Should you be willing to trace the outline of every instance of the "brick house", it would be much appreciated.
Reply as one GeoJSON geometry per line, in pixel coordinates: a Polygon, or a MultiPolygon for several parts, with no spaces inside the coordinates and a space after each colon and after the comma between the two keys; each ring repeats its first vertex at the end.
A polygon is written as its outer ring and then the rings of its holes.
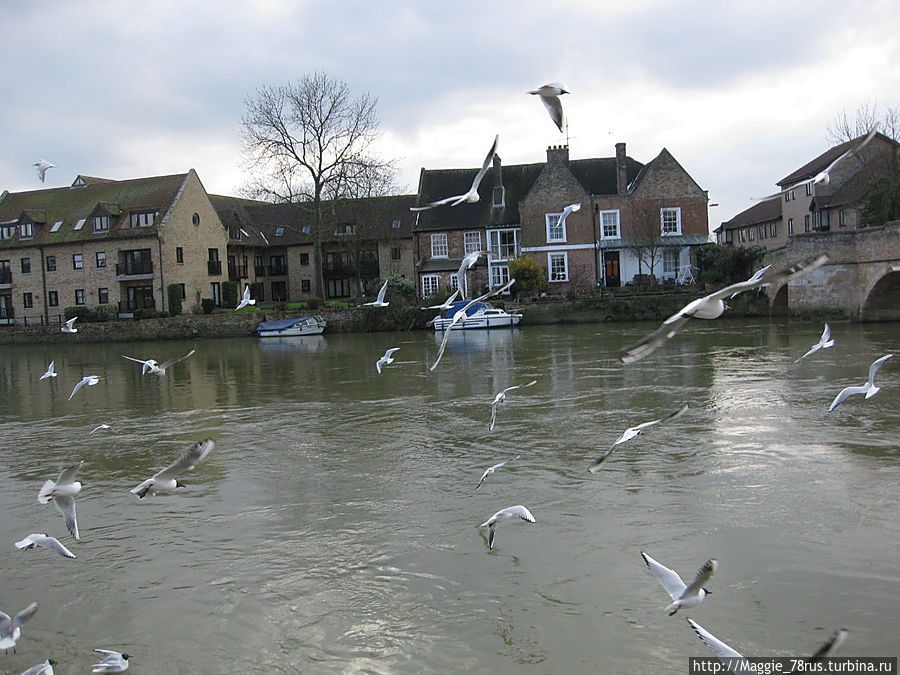
{"type": "Polygon", "coordinates": [[[225,231],[194,169],[189,173],[118,181],[80,176],[68,187],[13,193],[0,195],[0,321],[8,324],[16,321],[57,322],[67,306],[100,306],[114,310],[123,318],[140,309],[167,310],[166,285],[180,283],[187,308],[199,307],[201,297],[220,297],[222,276],[220,255],[225,253],[227,242],[225,231]]]}
{"type": "MultiPolygon", "coordinates": [[[[625,144],[616,145],[616,157],[570,160],[568,146],[549,147],[546,163],[504,166],[498,155],[479,187],[480,202],[440,207],[420,212],[413,230],[418,292],[424,297],[456,288],[455,274],[465,254],[484,249],[490,253],[465,275],[466,295],[507,282],[509,260],[524,255],[535,258],[544,271],[547,293],[563,293],[573,289],[626,284],[645,269],[660,278],[674,279],[681,267],[690,263],[689,247],[708,242],[707,195],[665,149],[646,166],[625,155],[625,144]],[[565,205],[581,203],[581,210],[572,212],[563,225],[559,220],[565,205]],[[638,228],[638,214],[644,217],[638,228]]],[[[478,169],[427,170],[421,169],[417,203],[422,204],[467,191],[478,169]]]]}
{"type": "Polygon", "coordinates": [[[782,216],[781,204],[779,199],[771,199],[759,202],[720,225],[714,232],[718,244],[736,246],[751,246],[756,245],[768,250],[782,247],[787,241],[788,234],[782,216]]]}

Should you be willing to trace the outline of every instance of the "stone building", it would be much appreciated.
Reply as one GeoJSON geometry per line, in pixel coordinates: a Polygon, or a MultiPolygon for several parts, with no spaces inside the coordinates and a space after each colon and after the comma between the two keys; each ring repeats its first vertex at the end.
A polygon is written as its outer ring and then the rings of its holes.
{"type": "Polygon", "coordinates": [[[768,250],[782,247],[787,241],[787,231],[782,216],[781,203],[779,199],[769,199],[757,203],[748,209],[738,214],[728,221],[724,222],[715,230],[716,242],[723,245],[746,246],[752,246],[756,245],[768,250]]]}

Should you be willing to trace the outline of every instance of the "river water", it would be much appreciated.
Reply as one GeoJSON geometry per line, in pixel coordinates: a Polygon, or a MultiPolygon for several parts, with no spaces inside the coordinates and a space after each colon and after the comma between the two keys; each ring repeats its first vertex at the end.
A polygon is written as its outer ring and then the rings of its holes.
{"type": "Polygon", "coordinates": [[[710,655],[683,619],[689,616],[746,656],[808,655],[839,626],[850,630],[839,655],[896,656],[900,609],[900,358],[879,371],[880,394],[868,400],[856,395],[828,414],[829,403],[842,387],[864,383],[871,361],[898,348],[898,324],[833,324],[836,346],[793,364],[821,334],[820,322],[723,320],[689,325],[663,349],[630,367],[617,362],[617,351],[656,326],[647,323],[550,326],[455,334],[437,371],[428,372],[440,339],[431,333],[353,334],[270,341],[251,338],[132,344],[0,347],[0,389],[5,404],[0,451],[0,609],[11,614],[37,600],[40,610],[24,628],[16,654],[0,655],[0,672],[16,673],[50,656],[61,673],[86,672],[97,646],[131,653],[133,673],[202,673],[686,673],[688,657],[710,655]],[[720,562],[704,604],[667,617],[668,596],[644,566],[642,550],[690,579],[709,556],[720,562]],[[217,445],[178,493],[137,500],[128,490],[207,436],[217,445]],[[35,500],[42,482],[81,459],[83,489],[76,499],[81,541],[74,542],[54,508],[35,500]],[[628,427],[667,415],[687,403],[689,412],[618,447],[597,475],[586,469],[628,427]],[[12,543],[33,531],[55,535],[79,557],[69,561],[47,550],[16,551],[12,543]],[[538,522],[502,521],[492,551],[481,523],[497,510],[519,503],[529,508],[538,522]],[[160,379],[120,355],[163,360],[192,349],[197,353],[160,379]],[[490,403],[497,390],[533,379],[536,386],[510,392],[489,433],[490,403]],[[86,373],[104,377],[66,401],[75,383],[86,373]],[[389,346],[401,348],[379,377],[374,364],[389,346]],[[474,489],[487,466],[515,458],[474,489]],[[37,380],[53,358],[59,378],[37,380]],[[101,422],[113,428],[89,434],[101,422]]]}

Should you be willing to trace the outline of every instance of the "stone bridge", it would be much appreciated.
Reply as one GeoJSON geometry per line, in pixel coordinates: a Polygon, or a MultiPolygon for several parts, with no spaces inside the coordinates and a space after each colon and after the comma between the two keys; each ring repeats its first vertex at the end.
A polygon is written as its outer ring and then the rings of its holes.
{"type": "Polygon", "coordinates": [[[831,260],[824,266],[777,288],[769,289],[770,305],[773,314],[795,314],[812,313],[841,314],[854,321],[885,321],[900,320],[900,221],[892,221],[883,226],[852,230],[833,230],[792,236],[785,247],[767,253],[763,261],[776,267],[822,253],[827,253],[831,260]]]}

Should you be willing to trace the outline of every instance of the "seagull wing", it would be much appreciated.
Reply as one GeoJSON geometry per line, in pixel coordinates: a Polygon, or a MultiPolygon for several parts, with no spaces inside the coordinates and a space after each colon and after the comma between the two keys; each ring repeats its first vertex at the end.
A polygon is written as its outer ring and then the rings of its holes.
{"type": "Polygon", "coordinates": [[[40,546],[55,551],[65,557],[73,559],[77,557],[70,551],[57,539],[49,536],[43,533],[33,533],[24,539],[15,543],[16,548],[21,549],[33,548],[35,546],[40,546]]]}
{"type": "Polygon", "coordinates": [[[659,328],[645,336],[637,343],[625,349],[619,358],[624,364],[629,364],[639,360],[650,354],[676,335],[678,331],[690,317],[683,314],[676,314],[669,318],[659,328]]]}
{"type": "Polygon", "coordinates": [[[477,194],[477,190],[484,176],[492,164],[496,151],[499,139],[499,134],[496,135],[492,145],[486,156],[482,166],[478,173],[476,174],[468,194],[474,193],[477,194]]]}
{"type": "Polygon", "coordinates": [[[61,485],[72,484],[76,473],[80,469],[83,464],[83,461],[82,461],[65,469],[60,473],[57,482],[57,486],[61,485]]]}
{"type": "Polygon", "coordinates": [[[159,371],[163,371],[170,366],[187,358],[191,356],[195,353],[194,348],[184,355],[167,361],[158,366],[159,371]]]}
{"type": "Polygon", "coordinates": [[[546,108],[552,120],[561,133],[563,131],[564,121],[564,115],[561,102],[558,96],[554,96],[540,95],[540,99],[546,108]]]}
{"type": "Polygon", "coordinates": [[[71,400],[77,392],[79,390],[88,382],[88,378],[84,378],[76,384],[67,400],[71,400]]]}
{"type": "Polygon", "coordinates": [[[742,658],[741,654],[717,638],[688,617],[687,621],[699,637],[716,656],[723,658],[742,658]]]}
{"type": "Polygon", "coordinates": [[[493,402],[491,405],[491,417],[489,425],[489,431],[493,431],[495,425],[497,410],[498,402],[493,402]]]}
{"type": "Polygon", "coordinates": [[[467,195],[455,195],[438,201],[432,202],[420,207],[410,207],[410,211],[417,212],[427,210],[440,206],[448,204],[457,203],[467,195]]]}
{"type": "Polygon", "coordinates": [[[892,358],[893,354],[888,354],[873,362],[869,368],[868,379],[868,383],[870,386],[874,386],[874,378],[877,372],[883,364],[891,358],[892,358]]]}
{"type": "Polygon", "coordinates": [[[16,629],[31,619],[38,609],[38,606],[36,602],[32,602],[28,607],[17,613],[12,622],[11,630],[14,633],[16,629]]]}
{"type": "Polygon", "coordinates": [[[679,575],[673,570],[663,565],[645,553],[641,554],[650,571],[653,575],[661,584],[673,600],[677,600],[683,596],[687,587],[684,583],[679,575]]]}
{"type": "Polygon", "coordinates": [[[377,303],[383,303],[388,283],[388,280],[385,280],[384,284],[383,284],[378,293],[376,300],[377,303]]]}
{"type": "Polygon", "coordinates": [[[78,529],[75,506],[75,502],[73,497],[66,495],[55,495],[53,501],[57,510],[63,517],[67,528],[76,540],[80,539],[78,529]]]}
{"type": "Polygon", "coordinates": [[[393,353],[399,350],[399,348],[389,348],[391,349],[387,349],[384,355],[385,360],[386,359],[390,358],[393,353]]]}
{"type": "Polygon", "coordinates": [[[211,452],[215,444],[211,439],[205,439],[204,441],[198,442],[193,445],[182,453],[175,462],[163,470],[155,474],[154,478],[167,479],[171,479],[187,470],[191,470],[211,452]]]}
{"type": "Polygon", "coordinates": [[[812,654],[808,661],[813,661],[826,656],[831,652],[838,648],[845,638],[848,631],[842,628],[836,631],[817,651],[812,654]]]}
{"type": "Polygon", "coordinates": [[[860,386],[853,386],[847,387],[841,390],[832,402],[829,408],[828,412],[832,411],[849,396],[857,394],[864,394],[869,391],[869,387],[865,385],[860,386]]]}
{"type": "Polygon", "coordinates": [[[707,583],[717,570],[718,564],[717,560],[713,559],[708,559],[700,569],[691,584],[683,591],[683,596],[689,596],[698,593],[701,588],[707,583]]]}
{"type": "Polygon", "coordinates": [[[851,155],[855,155],[857,153],[870,142],[877,132],[877,124],[869,133],[861,143],[854,148],[848,150],[843,153],[837,158],[821,173],[823,174],[827,174],[839,163],[851,155]]]}

